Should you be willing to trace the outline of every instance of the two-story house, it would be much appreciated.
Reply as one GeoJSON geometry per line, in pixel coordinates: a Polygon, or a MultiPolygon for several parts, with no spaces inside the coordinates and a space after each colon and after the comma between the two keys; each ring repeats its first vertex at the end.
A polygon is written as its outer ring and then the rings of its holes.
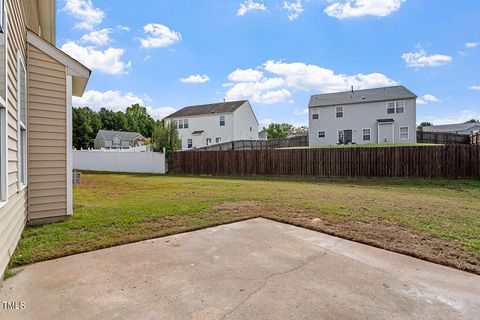
{"type": "Polygon", "coordinates": [[[136,147],[144,146],[146,139],[140,133],[134,132],[113,131],[103,130],[99,130],[95,139],[94,144],[94,149],[128,149],[136,147]]]}
{"type": "Polygon", "coordinates": [[[72,96],[82,96],[90,76],[90,70],[55,46],[56,30],[56,0],[1,0],[0,5],[0,278],[14,250],[26,223],[36,224],[60,221],[68,218],[73,213],[72,184],[72,96]]]}
{"type": "Polygon", "coordinates": [[[186,107],[166,117],[165,120],[174,122],[179,132],[179,136],[181,140],[182,150],[186,150],[194,148],[198,148],[210,145],[239,140],[257,140],[258,136],[259,124],[249,101],[244,100],[242,101],[236,101],[193,106],[186,107]]]}
{"type": "Polygon", "coordinates": [[[315,95],[311,97],[309,105],[309,146],[328,146],[344,144],[383,144],[416,143],[416,102],[417,96],[403,86],[390,87],[344,92],[315,95]]]}

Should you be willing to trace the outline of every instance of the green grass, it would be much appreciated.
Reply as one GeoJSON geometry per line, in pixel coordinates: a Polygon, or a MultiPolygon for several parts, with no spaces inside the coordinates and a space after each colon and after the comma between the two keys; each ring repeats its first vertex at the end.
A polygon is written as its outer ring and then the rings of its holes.
{"type": "Polygon", "coordinates": [[[302,147],[298,147],[280,148],[283,149],[320,149],[343,148],[377,148],[400,147],[413,147],[436,146],[443,146],[440,144],[418,143],[401,143],[397,144],[354,144],[346,145],[324,146],[318,146],[302,147]]]}
{"type": "Polygon", "coordinates": [[[151,175],[83,173],[82,185],[74,189],[74,216],[69,220],[54,224],[26,228],[9,266],[15,267],[40,261],[146,239],[153,238],[259,216],[302,226],[463,269],[480,273],[480,180],[414,179],[316,179],[286,178],[159,176],[151,175]]]}

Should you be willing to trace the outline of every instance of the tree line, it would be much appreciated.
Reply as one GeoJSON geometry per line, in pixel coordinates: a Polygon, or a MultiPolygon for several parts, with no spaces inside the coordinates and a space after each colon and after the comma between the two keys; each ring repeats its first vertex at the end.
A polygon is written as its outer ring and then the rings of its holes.
{"type": "Polygon", "coordinates": [[[119,111],[116,112],[102,107],[98,112],[88,107],[83,107],[73,108],[72,118],[73,126],[72,142],[75,149],[86,149],[93,148],[95,138],[99,130],[123,131],[128,132],[137,132],[141,134],[146,138],[151,138],[155,127],[161,121],[155,121],[147,112],[146,108],[137,104],[135,104],[127,108],[125,112],[119,111]]]}

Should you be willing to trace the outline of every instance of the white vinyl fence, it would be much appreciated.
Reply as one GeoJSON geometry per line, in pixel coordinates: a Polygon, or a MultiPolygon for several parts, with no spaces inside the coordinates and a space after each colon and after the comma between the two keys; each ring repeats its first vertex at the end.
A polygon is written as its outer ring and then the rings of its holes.
{"type": "Polygon", "coordinates": [[[166,172],[165,153],[149,152],[124,152],[101,150],[73,150],[73,168],[77,170],[103,171],[114,172],[144,173],[165,174],[166,172]]]}

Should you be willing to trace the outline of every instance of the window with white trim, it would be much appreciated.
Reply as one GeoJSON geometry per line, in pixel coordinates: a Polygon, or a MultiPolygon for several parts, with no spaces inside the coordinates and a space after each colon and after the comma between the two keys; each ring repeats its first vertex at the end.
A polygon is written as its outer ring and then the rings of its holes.
{"type": "Polygon", "coordinates": [[[409,127],[405,126],[399,128],[400,132],[400,140],[408,140],[409,138],[409,127]]]}
{"type": "Polygon", "coordinates": [[[177,120],[173,120],[174,127],[178,129],[178,124],[177,120]]]}
{"type": "Polygon", "coordinates": [[[7,24],[6,22],[5,5],[3,0],[0,0],[0,74],[0,203],[6,201],[8,197],[7,193],[8,187],[8,161],[7,154],[8,156],[7,141],[8,138],[7,123],[6,92],[7,68],[6,62],[7,58],[6,41],[7,43],[6,34],[6,28],[7,24]]]}
{"type": "Polygon", "coordinates": [[[184,124],[184,129],[188,129],[189,127],[189,120],[188,119],[184,119],[183,126],[184,124]]]}
{"type": "Polygon", "coordinates": [[[223,116],[220,116],[219,120],[220,120],[219,124],[221,125],[219,126],[225,126],[225,116],[221,115],[223,116]]]}
{"type": "Polygon", "coordinates": [[[206,138],[206,144],[207,146],[211,144],[212,143],[212,139],[210,138],[206,138]]]}
{"type": "Polygon", "coordinates": [[[17,60],[17,98],[18,136],[18,178],[19,186],[21,187],[27,184],[27,90],[27,80],[25,64],[24,64],[19,52],[17,60]]]}
{"type": "Polygon", "coordinates": [[[387,114],[403,114],[405,110],[405,101],[389,101],[391,102],[387,102],[387,114]]]}
{"type": "Polygon", "coordinates": [[[319,131],[318,136],[320,138],[325,138],[326,136],[326,132],[324,131],[319,131]]]}
{"type": "Polygon", "coordinates": [[[187,142],[187,148],[191,149],[193,146],[193,140],[192,139],[188,139],[187,142]]]}
{"type": "Polygon", "coordinates": [[[216,143],[219,144],[217,143],[221,143],[221,138],[219,137],[216,138],[216,143]]]}
{"type": "Polygon", "coordinates": [[[180,119],[178,123],[179,123],[179,127],[177,128],[182,129],[184,128],[184,123],[183,119],[180,119]]]}
{"type": "Polygon", "coordinates": [[[371,129],[367,128],[369,129],[363,129],[362,131],[363,141],[370,141],[371,139],[371,129]]]}
{"type": "Polygon", "coordinates": [[[319,118],[319,111],[316,107],[315,109],[312,109],[312,119],[314,120],[318,120],[319,118]]]}
{"type": "Polygon", "coordinates": [[[336,109],[336,118],[343,118],[344,114],[344,107],[342,106],[337,106],[336,109]]]}

